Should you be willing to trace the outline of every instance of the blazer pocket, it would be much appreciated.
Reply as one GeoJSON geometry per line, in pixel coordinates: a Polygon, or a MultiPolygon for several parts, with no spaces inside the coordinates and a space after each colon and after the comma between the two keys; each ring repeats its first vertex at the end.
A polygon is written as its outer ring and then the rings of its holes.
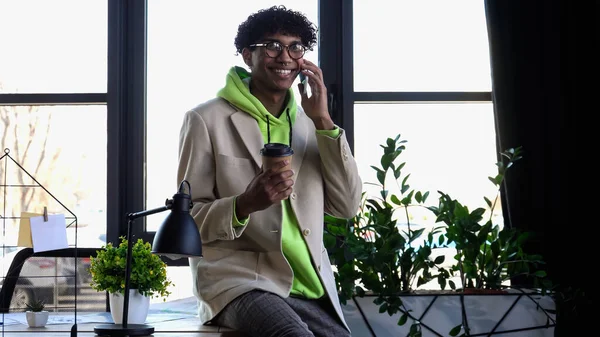
{"type": "Polygon", "coordinates": [[[220,164],[224,166],[245,167],[254,167],[254,163],[253,159],[242,158],[238,157],[229,156],[222,154],[218,154],[216,160],[218,166],[220,164]]]}
{"type": "Polygon", "coordinates": [[[221,293],[241,285],[245,285],[257,281],[257,275],[258,253],[250,251],[213,248],[205,248],[204,257],[199,261],[198,275],[199,291],[201,295],[205,300],[209,300],[221,293]]]}
{"type": "Polygon", "coordinates": [[[244,192],[248,185],[257,173],[257,167],[252,159],[242,158],[218,154],[216,158],[216,179],[217,189],[220,198],[238,195],[244,192]]]}

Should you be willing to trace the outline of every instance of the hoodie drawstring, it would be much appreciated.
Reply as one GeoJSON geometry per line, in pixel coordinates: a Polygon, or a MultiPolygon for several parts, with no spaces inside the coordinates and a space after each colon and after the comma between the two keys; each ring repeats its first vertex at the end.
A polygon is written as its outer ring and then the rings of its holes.
{"type": "MultiPolygon", "coordinates": [[[[289,111],[289,108],[287,108],[286,111],[286,116],[288,121],[289,127],[289,146],[291,149],[292,145],[292,123],[289,111]]],[[[266,116],[267,122],[267,143],[269,144],[271,143],[270,138],[270,121],[268,113],[266,116]]]]}
{"type": "Polygon", "coordinates": [[[270,141],[270,125],[269,116],[268,114],[266,115],[267,121],[267,138],[268,138],[267,142],[268,144],[272,143],[270,141]]]}
{"type": "Polygon", "coordinates": [[[291,149],[292,145],[292,123],[289,111],[289,108],[287,108],[286,111],[286,115],[288,120],[289,126],[289,146],[291,149]]]}

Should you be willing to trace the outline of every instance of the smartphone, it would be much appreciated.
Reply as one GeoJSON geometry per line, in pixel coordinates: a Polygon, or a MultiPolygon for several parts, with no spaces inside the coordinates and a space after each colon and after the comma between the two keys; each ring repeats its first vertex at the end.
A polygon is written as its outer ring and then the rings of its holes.
{"type": "Polygon", "coordinates": [[[307,92],[308,86],[307,82],[307,78],[305,74],[301,71],[299,74],[300,81],[303,85],[303,93],[301,94],[306,94],[307,92]]]}
{"type": "Polygon", "coordinates": [[[306,76],[302,71],[300,72],[299,73],[299,77],[301,82],[304,83],[306,82],[306,76]]]}

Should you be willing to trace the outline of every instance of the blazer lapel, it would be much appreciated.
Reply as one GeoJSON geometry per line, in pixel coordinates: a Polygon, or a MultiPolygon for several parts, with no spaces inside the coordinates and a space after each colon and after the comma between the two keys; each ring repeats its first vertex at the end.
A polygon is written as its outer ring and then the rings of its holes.
{"type": "Polygon", "coordinates": [[[250,155],[251,155],[258,167],[262,167],[262,161],[260,157],[260,150],[263,146],[263,138],[257,123],[253,117],[246,113],[238,110],[237,112],[231,115],[231,119],[250,155]]]}
{"type": "MultiPolygon", "coordinates": [[[[263,138],[257,123],[255,119],[245,112],[235,109],[238,111],[231,115],[232,122],[248,151],[254,160],[258,167],[262,167],[262,161],[260,155],[260,150],[264,144],[263,138]]],[[[299,172],[303,159],[307,144],[307,138],[309,129],[306,123],[309,121],[301,112],[299,108],[297,117],[292,130],[292,147],[294,151],[294,156],[292,162],[292,168],[296,174],[299,172]]]]}
{"type": "Polygon", "coordinates": [[[292,163],[292,169],[297,175],[300,171],[300,168],[302,163],[307,144],[307,138],[309,129],[306,123],[309,121],[305,116],[301,114],[301,109],[298,109],[297,115],[292,131],[292,148],[294,152],[292,163]]]}

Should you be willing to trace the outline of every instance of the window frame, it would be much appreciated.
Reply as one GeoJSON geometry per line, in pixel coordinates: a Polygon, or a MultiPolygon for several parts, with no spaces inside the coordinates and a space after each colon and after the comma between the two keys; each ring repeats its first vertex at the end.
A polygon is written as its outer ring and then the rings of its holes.
{"type": "Polygon", "coordinates": [[[416,92],[394,91],[354,91],[353,44],[354,35],[353,26],[353,0],[320,1],[320,11],[327,20],[320,20],[322,40],[335,42],[320,46],[320,59],[326,83],[328,89],[330,109],[335,122],[346,131],[346,136],[354,153],[354,104],[393,103],[399,104],[413,103],[492,103],[492,91],[458,92],[460,91],[444,92],[439,91],[431,92],[422,91],[416,92]]]}
{"type": "MultiPolygon", "coordinates": [[[[107,158],[110,158],[112,154],[111,147],[111,136],[115,136],[114,129],[111,135],[110,111],[110,81],[107,87],[107,92],[83,93],[54,93],[50,92],[38,93],[0,93],[0,106],[44,106],[67,105],[104,105],[107,109],[107,122],[108,134],[107,134],[109,145],[107,149],[107,158]]],[[[110,179],[107,182],[107,226],[106,230],[108,243],[108,234],[110,230],[109,222],[110,216],[115,211],[110,209],[111,190],[110,179]]],[[[109,57],[107,67],[107,73],[111,74],[111,61],[109,57]]],[[[111,47],[111,38],[109,34],[107,37],[107,44],[109,51],[111,47]]],[[[107,13],[109,22],[108,29],[111,29],[110,24],[111,14],[107,13]]],[[[106,308],[108,308],[108,294],[106,300],[106,308]]],[[[109,8],[114,2],[108,1],[109,8]]],[[[107,164],[110,168],[110,159],[107,164]]]]}
{"type": "MultiPolygon", "coordinates": [[[[145,188],[145,129],[146,107],[146,33],[147,0],[139,1],[108,1],[108,70],[107,101],[108,125],[107,144],[108,148],[107,179],[107,242],[118,243],[119,237],[127,235],[127,214],[145,210],[144,198],[145,188]]],[[[145,220],[141,218],[132,223],[132,235],[147,240],[151,240],[152,233],[144,233],[145,220]]]]}
{"type": "MultiPolygon", "coordinates": [[[[137,212],[146,209],[145,200],[146,183],[145,178],[146,128],[147,0],[129,2],[109,1],[108,70],[107,108],[108,112],[108,160],[107,242],[117,242],[119,237],[127,233],[126,215],[130,212],[137,212]]],[[[335,123],[344,129],[352,151],[354,152],[354,104],[391,103],[403,104],[411,103],[492,103],[492,91],[472,92],[416,92],[354,91],[353,78],[353,1],[348,0],[319,1],[319,64],[323,71],[328,94],[328,101],[330,113],[335,123]]],[[[145,231],[146,219],[140,218],[133,223],[133,236],[152,242],[155,232],[145,231]]],[[[187,259],[172,260],[164,259],[171,267],[188,265],[187,259]]],[[[162,205],[149,205],[155,208],[162,205]]]]}
{"type": "Polygon", "coordinates": [[[145,103],[145,71],[138,71],[146,67],[138,63],[145,58],[145,54],[136,49],[140,43],[145,44],[145,23],[144,25],[146,0],[129,2],[108,1],[107,70],[107,92],[100,93],[0,93],[0,105],[7,106],[29,105],[33,106],[52,105],[105,105],[107,109],[107,181],[106,228],[107,242],[117,243],[120,236],[126,234],[127,225],[126,214],[143,208],[136,195],[143,195],[143,185],[137,177],[143,177],[143,162],[129,159],[140,155],[139,149],[145,139],[138,137],[144,130],[138,127],[145,117],[143,110],[145,103]]]}

